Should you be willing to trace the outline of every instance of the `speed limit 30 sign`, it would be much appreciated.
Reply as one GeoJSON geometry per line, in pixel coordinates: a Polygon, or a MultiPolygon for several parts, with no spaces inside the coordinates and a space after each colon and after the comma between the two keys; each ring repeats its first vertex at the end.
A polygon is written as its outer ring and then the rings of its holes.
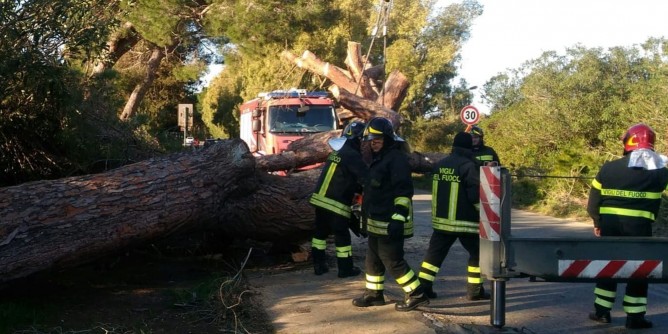
{"type": "Polygon", "coordinates": [[[468,105],[461,109],[460,116],[462,122],[468,125],[474,125],[478,123],[480,119],[480,114],[478,110],[478,109],[471,105],[468,105]]]}

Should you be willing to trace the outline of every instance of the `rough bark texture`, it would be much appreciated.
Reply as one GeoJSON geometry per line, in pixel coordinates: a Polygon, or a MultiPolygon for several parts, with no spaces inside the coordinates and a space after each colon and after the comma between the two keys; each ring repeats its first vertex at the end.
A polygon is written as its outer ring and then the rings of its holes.
{"type": "Polygon", "coordinates": [[[365,58],[362,57],[361,52],[361,43],[349,42],[348,47],[347,57],[345,62],[348,67],[350,72],[358,87],[351,93],[365,97],[371,100],[375,100],[378,96],[378,91],[375,91],[370,79],[364,72],[366,64],[365,58]]]}
{"type": "Polygon", "coordinates": [[[131,22],[125,22],[118,31],[113,34],[107,44],[107,49],[97,63],[91,74],[93,76],[97,76],[115,65],[118,60],[126,53],[130,50],[140,41],[140,37],[131,22]]]}
{"type": "Polygon", "coordinates": [[[355,95],[345,90],[340,89],[336,86],[330,86],[329,89],[336,100],[345,108],[352,111],[357,116],[363,119],[367,120],[373,117],[379,116],[388,118],[397,129],[401,124],[401,116],[395,112],[373,101],[368,100],[355,95]]]}
{"type": "Polygon", "coordinates": [[[387,108],[397,111],[406,96],[409,85],[407,78],[402,73],[395,69],[389,76],[384,86],[383,90],[377,98],[376,103],[387,108]]]}
{"type": "Polygon", "coordinates": [[[135,113],[146,93],[152,84],[156,77],[156,74],[161,61],[165,57],[165,53],[161,48],[154,46],[147,64],[146,74],[143,80],[136,85],[128,100],[125,105],[120,117],[121,120],[127,120],[135,113]]]}
{"type": "MultiPolygon", "coordinates": [[[[321,169],[315,169],[282,177],[266,173],[262,166],[274,167],[274,155],[255,159],[241,140],[228,140],[199,151],[181,153],[144,161],[116,169],[107,173],[35,182],[0,189],[0,283],[19,278],[47,269],[72,266],[137,245],[161,239],[174,233],[200,229],[213,229],[235,238],[249,238],[255,240],[297,244],[308,240],[312,234],[314,211],[308,201],[321,169]]],[[[419,153],[411,153],[410,164],[416,172],[429,172],[433,159],[419,153]]],[[[290,161],[289,165],[298,167],[311,164],[314,158],[297,149],[297,153],[281,157],[290,161]]],[[[323,140],[338,133],[334,132],[309,138],[311,145],[322,145],[323,140]]],[[[318,156],[322,162],[330,150],[324,149],[318,156]]],[[[306,150],[311,147],[308,143],[300,148],[306,150]]]]}
{"type": "Polygon", "coordinates": [[[290,171],[300,167],[316,164],[325,161],[331,150],[327,143],[329,139],[340,135],[341,130],[326,132],[313,135],[302,138],[289,144],[288,150],[280,154],[268,155],[257,158],[257,163],[258,169],[264,170],[269,172],[282,171],[290,171]]]}
{"type": "Polygon", "coordinates": [[[288,51],[283,51],[282,54],[284,58],[294,62],[298,66],[305,69],[328,78],[335,84],[346,88],[353,92],[357,84],[356,84],[349,73],[334,65],[323,61],[316,57],[314,54],[307,50],[303,54],[300,58],[288,51]]]}
{"type": "Polygon", "coordinates": [[[241,140],[232,140],[219,145],[215,145],[199,153],[183,153],[157,159],[151,159],[113,170],[107,173],[27,183],[12,187],[0,188],[0,282],[13,279],[55,266],[64,266],[166,235],[177,230],[219,220],[219,209],[232,198],[248,195],[247,190],[255,173],[255,161],[241,140]]]}

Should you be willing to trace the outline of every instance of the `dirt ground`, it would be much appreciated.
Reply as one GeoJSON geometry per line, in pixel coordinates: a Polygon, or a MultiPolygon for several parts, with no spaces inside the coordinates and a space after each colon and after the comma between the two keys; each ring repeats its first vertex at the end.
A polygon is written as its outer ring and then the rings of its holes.
{"type": "MultiPolygon", "coordinates": [[[[216,252],[202,252],[210,255],[182,255],[165,254],[163,250],[152,247],[137,249],[101,259],[89,264],[57,272],[47,272],[10,284],[0,285],[0,334],[9,333],[37,334],[48,333],[102,333],[106,334],[129,333],[271,333],[276,331],[262,303],[261,295],[247,283],[246,277],[309,268],[310,263],[294,263],[286,250],[271,250],[268,245],[243,242],[216,252]]],[[[666,226],[655,225],[655,236],[668,236],[666,226]]]]}
{"type": "Polygon", "coordinates": [[[256,251],[254,255],[247,258],[248,247],[231,250],[227,248],[228,253],[205,256],[166,256],[147,249],[135,249],[124,254],[107,257],[93,263],[62,271],[45,273],[0,287],[0,333],[246,333],[270,333],[274,331],[271,322],[256,295],[248,285],[245,276],[246,272],[289,270],[298,265],[289,262],[289,254],[267,254],[268,250],[256,251]],[[240,274],[242,264],[245,270],[240,274]]]}

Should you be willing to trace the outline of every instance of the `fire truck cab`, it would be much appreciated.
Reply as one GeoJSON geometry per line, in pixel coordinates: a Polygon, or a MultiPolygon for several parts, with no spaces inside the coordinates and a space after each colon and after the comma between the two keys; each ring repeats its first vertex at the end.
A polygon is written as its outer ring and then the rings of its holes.
{"type": "Polygon", "coordinates": [[[272,154],[278,154],[286,150],[290,143],[308,135],[337,129],[338,121],[333,100],[328,97],[328,93],[323,91],[308,92],[303,89],[292,89],[287,91],[281,90],[260,93],[257,97],[245,103],[240,106],[240,136],[247,144],[251,152],[257,156],[272,154]]]}

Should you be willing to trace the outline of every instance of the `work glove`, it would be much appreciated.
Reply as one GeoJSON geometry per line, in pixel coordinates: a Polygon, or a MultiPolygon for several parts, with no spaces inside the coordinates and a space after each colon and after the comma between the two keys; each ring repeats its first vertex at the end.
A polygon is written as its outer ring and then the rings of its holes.
{"type": "Polygon", "coordinates": [[[399,214],[395,213],[392,217],[388,226],[388,235],[391,240],[399,240],[403,239],[404,229],[404,224],[406,221],[405,217],[399,214]]]}

